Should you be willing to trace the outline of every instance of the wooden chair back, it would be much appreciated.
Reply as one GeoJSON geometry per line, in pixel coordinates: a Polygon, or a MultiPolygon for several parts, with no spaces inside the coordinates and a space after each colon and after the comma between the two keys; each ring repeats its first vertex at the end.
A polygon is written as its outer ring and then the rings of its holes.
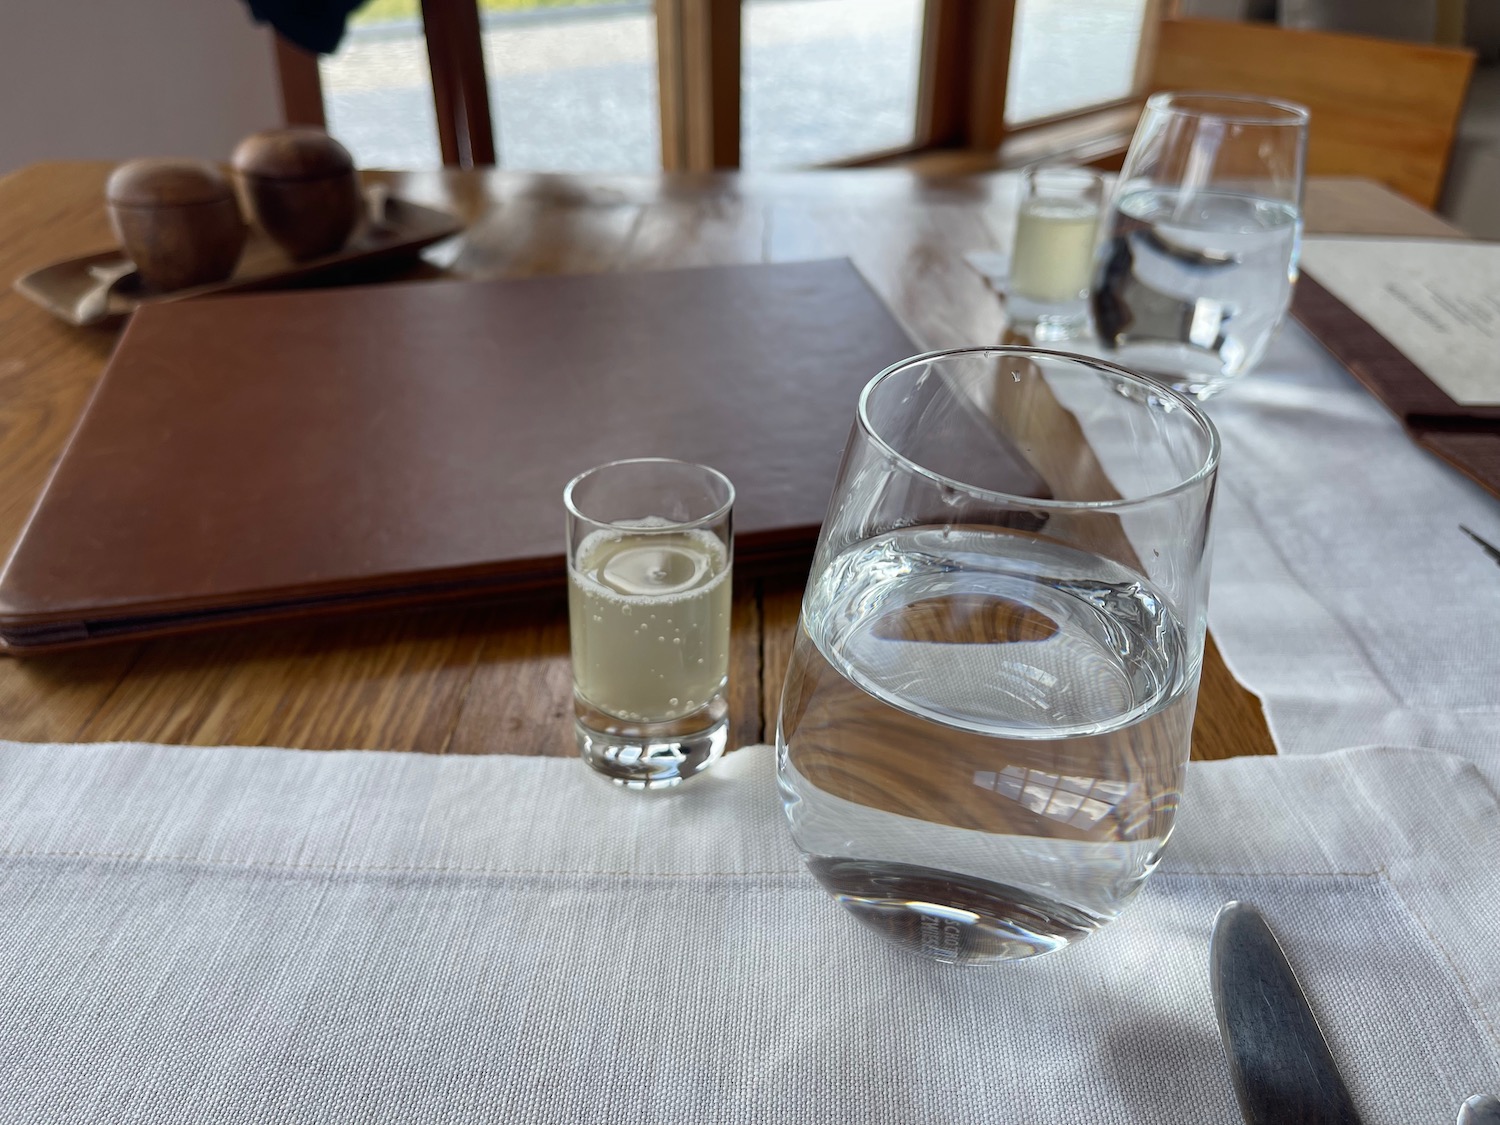
{"type": "Polygon", "coordinates": [[[1356,175],[1378,180],[1423,206],[1434,207],[1440,198],[1458,120],[1475,60],[1470,50],[1328,33],[1284,29],[1270,25],[1201,19],[1166,19],[1160,25],[1148,89],[1156,91],[1197,90],[1270,96],[1304,104],[1311,112],[1307,172],[1311,175],[1356,175]]]}

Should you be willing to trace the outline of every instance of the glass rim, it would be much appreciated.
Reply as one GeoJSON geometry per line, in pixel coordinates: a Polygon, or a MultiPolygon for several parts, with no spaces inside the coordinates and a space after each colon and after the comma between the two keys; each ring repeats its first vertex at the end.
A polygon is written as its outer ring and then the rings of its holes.
{"type": "Polygon", "coordinates": [[[1098,170],[1060,160],[1042,160],[1022,167],[1021,172],[1023,179],[1035,179],[1040,176],[1068,176],[1103,185],[1105,181],[1104,174],[1098,170]]]}
{"type": "Polygon", "coordinates": [[[734,485],[724,473],[708,465],[676,458],[656,457],[621,458],[597,465],[578,474],[568,482],[563,491],[563,501],[568,512],[577,518],[596,527],[653,534],[666,534],[706,527],[722,519],[732,510],[736,497],[734,485]],[[668,464],[698,470],[721,483],[727,491],[727,499],[718,507],[704,516],[685,521],[675,521],[647,528],[609,520],[602,520],[584,513],[574,501],[574,491],[579,484],[597,474],[629,465],[643,465],[647,464],[668,464]]]}
{"type": "Polygon", "coordinates": [[[1272,126],[1306,126],[1310,119],[1310,112],[1306,106],[1287,100],[1256,95],[1218,92],[1207,90],[1180,90],[1159,92],[1148,96],[1146,103],[1147,110],[1202,117],[1237,124],[1272,126]],[[1174,104],[1189,99],[1200,99],[1205,101],[1260,108],[1260,112],[1233,112],[1202,108],[1196,109],[1174,104]]]}
{"type": "Polygon", "coordinates": [[[911,356],[885,368],[866,384],[858,400],[857,425],[876,447],[914,473],[941,486],[961,491],[975,498],[1007,505],[1052,511],[1103,511],[1127,509],[1175,495],[1203,482],[1217,470],[1221,454],[1221,440],[1216,425],[1199,407],[1183,394],[1114,363],[1081,354],[1028,346],[997,344],[937,350],[911,356]],[[1207,448],[1197,469],[1172,485],[1136,496],[1096,500],[1063,500],[1025,496],[976,486],[931,470],[896,450],[875,428],[868,414],[869,398],[880,385],[910,367],[941,359],[978,356],[1023,356],[1063,360],[1124,381],[1167,400],[1185,412],[1207,439],[1207,448]]]}

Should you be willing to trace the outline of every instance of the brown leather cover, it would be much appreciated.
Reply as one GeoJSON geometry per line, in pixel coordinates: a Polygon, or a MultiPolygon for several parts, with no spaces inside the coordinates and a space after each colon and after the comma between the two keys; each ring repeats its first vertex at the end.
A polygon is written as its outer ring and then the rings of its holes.
{"type": "Polygon", "coordinates": [[[834,261],[488,282],[428,282],[218,298],[145,307],[133,318],[0,580],[0,637],[12,651],[40,651],[118,636],[140,636],[268,616],[560,585],[564,576],[562,488],[569,478],[592,465],[620,457],[659,455],[712,463],[736,482],[737,568],[807,565],[862,386],[883,367],[918,350],[848,261],[834,261]]]}
{"type": "Polygon", "coordinates": [[[1458,404],[1431,380],[1420,368],[1377,330],[1305,272],[1299,277],[1292,308],[1294,316],[1377,398],[1400,419],[1416,443],[1452,465],[1500,498],[1500,407],[1458,404]]]}

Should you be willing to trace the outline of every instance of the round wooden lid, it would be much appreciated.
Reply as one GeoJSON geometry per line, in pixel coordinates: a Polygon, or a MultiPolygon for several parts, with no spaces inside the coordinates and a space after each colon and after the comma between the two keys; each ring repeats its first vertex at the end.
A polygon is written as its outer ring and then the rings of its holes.
{"type": "Polygon", "coordinates": [[[322,178],[349,172],[354,168],[353,158],[345,147],[322,130],[311,127],[290,127],[259,132],[246,137],[236,148],[232,158],[233,167],[242,174],[264,178],[293,180],[322,178]]]}
{"type": "Polygon", "coordinates": [[[114,170],[106,183],[106,199],[113,204],[130,207],[169,207],[219,202],[234,198],[233,187],[214,163],[201,160],[166,158],[140,158],[123,163],[114,170]]]}

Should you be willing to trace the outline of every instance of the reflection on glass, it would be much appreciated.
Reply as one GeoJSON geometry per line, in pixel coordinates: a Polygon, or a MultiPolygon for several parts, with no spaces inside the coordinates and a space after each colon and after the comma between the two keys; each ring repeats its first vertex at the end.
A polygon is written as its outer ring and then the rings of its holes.
{"type": "Polygon", "coordinates": [[[1017,0],[1005,113],[1007,123],[1031,121],[1126,97],[1132,93],[1146,0],[1091,0],[1085,5],[1072,0],[1017,0]]]}
{"type": "Polygon", "coordinates": [[[796,167],[911,143],[914,133],[923,0],[744,0],[742,11],[743,69],[742,165],[747,168],[796,167]]]}
{"type": "Polygon", "coordinates": [[[1022,804],[1033,813],[1084,829],[1091,829],[1131,795],[1132,784],[1126,781],[1062,775],[1009,765],[998,772],[976,770],[973,783],[980,788],[994,791],[1022,804]]]}

